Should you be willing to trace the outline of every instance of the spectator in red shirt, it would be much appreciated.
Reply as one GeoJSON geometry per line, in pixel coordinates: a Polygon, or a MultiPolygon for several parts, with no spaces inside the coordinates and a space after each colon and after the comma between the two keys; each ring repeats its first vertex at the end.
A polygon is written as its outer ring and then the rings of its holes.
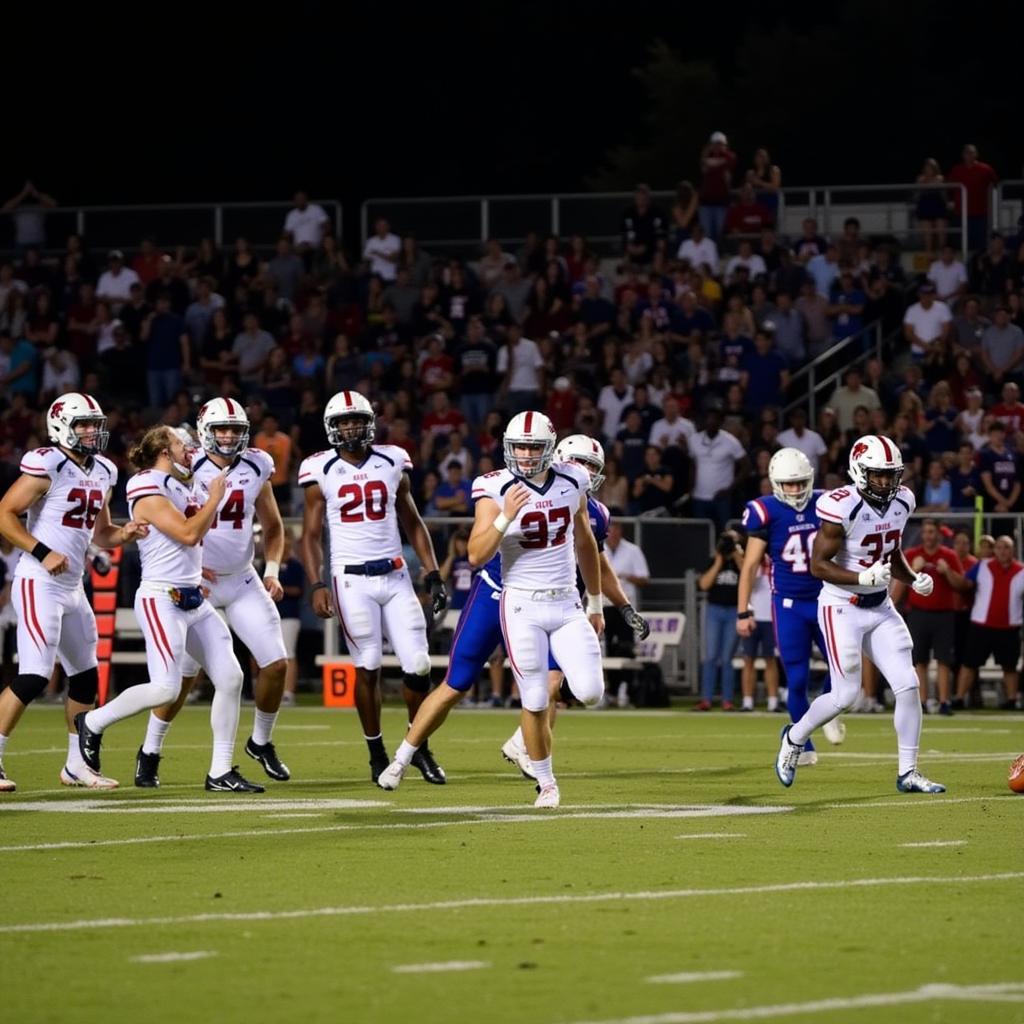
{"type": "Polygon", "coordinates": [[[764,228],[774,226],[774,218],[770,210],[756,200],[753,187],[748,183],[741,187],[737,200],[728,210],[725,221],[725,234],[757,234],[764,228]]]}
{"type": "Polygon", "coordinates": [[[732,178],[737,162],[736,154],[728,148],[727,139],[724,133],[716,131],[711,136],[701,155],[701,184],[698,192],[700,203],[698,214],[700,222],[707,236],[717,243],[721,237],[731,193],[732,178]]]}
{"type": "Polygon", "coordinates": [[[439,335],[432,335],[428,341],[426,354],[419,367],[420,390],[424,398],[435,392],[448,390],[453,386],[453,380],[454,360],[444,352],[444,339],[439,335]]]}
{"type": "Polygon", "coordinates": [[[906,560],[915,572],[923,572],[933,577],[935,584],[932,593],[925,598],[899,582],[894,586],[893,599],[898,603],[906,592],[907,600],[906,620],[913,640],[913,660],[918,677],[922,704],[926,704],[928,696],[928,668],[933,653],[937,664],[937,684],[940,714],[951,715],[951,667],[954,663],[955,610],[958,606],[958,594],[969,590],[959,558],[953,549],[941,544],[940,523],[930,517],[922,522],[921,544],[905,551],[906,560]]]}
{"type": "Polygon", "coordinates": [[[438,444],[453,431],[458,431],[465,436],[467,432],[466,420],[460,411],[452,406],[448,395],[441,390],[431,395],[431,411],[423,418],[421,428],[422,437],[421,456],[425,463],[432,461],[438,444]]]}
{"type": "Polygon", "coordinates": [[[132,259],[131,268],[137,275],[144,287],[156,280],[160,273],[161,254],[151,237],[142,238],[139,251],[132,259]]]}
{"type": "Polygon", "coordinates": [[[569,377],[561,376],[554,380],[545,411],[558,433],[571,430],[575,422],[578,409],[578,399],[569,377]]]}
{"type": "Polygon", "coordinates": [[[1007,440],[1013,443],[1014,435],[1024,427],[1024,403],[1019,402],[1020,392],[1018,385],[1011,381],[1007,381],[1002,388],[1000,402],[991,408],[990,413],[995,419],[1005,423],[1007,440]]]}
{"type": "MultiPolygon", "coordinates": [[[[998,182],[996,172],[990,165],[979,160],[977,148],[971,144],[966,144],[962,152],[962,162],[952,168],[947,179],[951,182],[964,185],[966,192],[968,239],[969,249],[974,251],[984,247],[986,238],[991,190],[998,182]]],[[[961,190],[955,188],[953,197],[956,216],[961,217],[963,201],[961,190]]]]}

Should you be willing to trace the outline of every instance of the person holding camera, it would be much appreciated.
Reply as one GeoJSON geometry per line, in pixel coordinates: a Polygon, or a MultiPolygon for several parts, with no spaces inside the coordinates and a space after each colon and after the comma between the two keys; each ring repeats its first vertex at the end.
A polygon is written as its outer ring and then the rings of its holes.
{"type": "Polygon", "coordinates": [[[722,711],[732,711],[735,676],[732,660],[737,643],[736,625],[738,584],[744,557],[743,537],[738,530],[724,530],[718,540],[713,561],[698,580],[698,587],[707,594],[705,613],[705,630],[706,656],[702,664],[702,698],[693,710],[706,711],[711,710],[716,680],[720,668],[721,680],[722,711]]]}

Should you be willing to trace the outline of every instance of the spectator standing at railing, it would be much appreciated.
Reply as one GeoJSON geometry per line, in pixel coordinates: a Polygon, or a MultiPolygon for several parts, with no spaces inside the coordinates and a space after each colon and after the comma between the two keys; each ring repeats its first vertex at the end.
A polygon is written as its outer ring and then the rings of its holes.
{"type": "Polygon", "coordinates": [[[143,285],[147,286],[158,277],[161,257],[161,253],[152,237],[147,236],[141,240],[139,250],[132,260],[131,267],[143,285]]]}
{"type": "Polygon", "coordinates": [[[97,286],[97,297],[110,303],[115,314],[119,311],[121,305],[129,299],[131,286],[140,282],[137,274],[132,269],[124,267],[124,256],[121,250],[113,249],[108,254],[108,269],[101,274],[97,286]]]}
{"type": "Polygon", "coordinates": [[[835,243],[839,262],[844,265],[856,266],[861,258],[862,247],[867,243],[861,234],[861,225],[858,218],[851,216],[844,219],[842,232],[835,243]]]}
{"type": "Polygon", "coordinates": [[[656,253],[664,249],[668,226],[667,218],[662,210],[652,204],[649,185],[641,183],[636,186],[633,204],[623,214],[621,224],[623,254],[628,260],[641,265],[649,264],[656,253]]]}
{"type": "MultiPolygon", "coordinates": [[[[1007,514],[1017,509],[1021,493],[1021,458],[1006,442],[1006,427],[1001,421],[995,421],[990,424],[988,432],[988,443],[979,453],[978,464],[985,510],[997,514],[1007,514]]],[[[1004,522],[1012,531],[1012,521],[1006,520],[993,524],[993,530],[1002,528],[1004,522]]]]}
{"type": "Polygon", "coordinates": [[[722,409],[713,404],[706,412],[704,429],[694,436],[690,444],[690,453],[693,469],[693,482],[689,490],[692,495],[692,513],[694,517],[712,519],[717,530],[721,530],[732,514],[734,495],[737,487],[748,474],[749,462],[744,449],[736,437],[722,429],[722,409]]]}
{"type": "MultiPolygon", "coordinates": [[[[937,249],[944,246],[949,215],[949,202],[947,190],[935,187],[925,187],[916,194],[915,217],[921,233],[926,257],[930,258],[937,249]]],[[[926,158],[916,180],[918,184],[929,186],[941,185],[944,181],[938,162],[932,158],[926,158]]]]}
{"type": "Polygon", "coordinates": [[[492,290],[501,278],[506,264],[515,259],[514,255],[503,251],[499,241],[492,237],[485,242],[484,253],[478,262],[478,274],[481,285],[486,291],[492,290]]]}
{"type": "Polygon", "coordinates": [[[374,234],[366,241],[363,251],[363,258],[369,261],[371,273],[379,275],[386,284],[395,280],[397,275],[397,266],[402,250],[402,242],[398,235],[391,232],[388,220],[382,217],[376,220],[374,234]]]}
{"type": "Polygon", "coordinates": [[[962,261],[957,258],[955,248],[947,243],[942,246],[940,258],[931,263],[927,274],[928,278],[935,286],[938,299],[952,308],[956,306],[966,293],[968,280],[966,268],[962,261]]]}
{"type": "Polygon", "coordinates": [[[698,193],[700,202],[698,217],[706,235],[716,242],[720,239],[725,223],[737,162],[736,154],[729,148],[724,132],[716,131],[710,137],[709,141],[702,150],[700,159],[701,181],[698,193]]]}
{"type": "Polygon", "coordinates": [[[774,224],[777,220],[782,186],[782,177],[780,168],[772,163],[769,151],[764,148],[758,148],[753,155],[753,166],[746,172],[745,181],[752,186],[757,202],[770,212],[774,224]]]}
{"type": "Polygon", "coordinates": [[[676,195],[671,208],[671,216],[670,233],[668,241],[668,252],[673,253],[677,252],[682,242],[689,237],[696,219],[699,205],[698,193],[689,180],[682,180],[677,184],[676,195]]]}
{"type": "Polygon", "coordinates": [[[304,259],[320,248],[324,237],[330,227],[330,218],[324,209],[318,204],[310,203],[308,195],[305,191],[299,189],[294,195],[292,208],[285,217],[284,230],[299,256],[304,259]]]}
{"type": "Polygon", "coordinates": [[[305,272],[305,268],[302,259],[292,251],[292,246],[288,235],[281,235],[275,246],[275,256],[267,263],[267,272],[280,297],[290,304],[294,303],[305,272]]]}
{"type": "Polygon", "coordinates": [[[14,239],[17,252],[23,252],[30,247],[44,248],[46,243],[45,220],[47,211],[57,206],[56,199],[37,189],[31,180],[26,180],[21,190],[3,203],[0,212],[10,214],[14,225],[14,239]]]}
{"type": "MultiPolygon", "coordinates": [[[[987,232],[991,192],[998,182],[998,176],[990,165],[979,160],[977,148],[972,144],[966,144],[962,151],[961,162],[951,168],[948,179],[951,183],[963,185],[966,190],[966,207],[969,250],[974,251],[984,246],[987,232]]],[[[963,192],[957,187],[953,192],[954,211],[957,218],[961,217],[963,206],[963,192]]]]}
{"type": "Polygon", "coordinates": [[[717,244],[705,231],[703,224],[699,223],[694,225],[689,238],[681,244],[677,253],[678,259],[688,262],[695,271],[707,266],[713,274],[718,272],[720,258],[717,244]]]}
{"type": "Polygon", "coordinates": [[[773,212],[756,200],[753,185],[746,183],[740,187],[736,200],[728,209],[724,223],[724,233],[729,234],[742,234],[757,235],[763,228],[775,225],[773,212]]]}
{"type": "Polygon", "coordinates": [[[795,257],[801,264],[805,264],[813,257],[825,253],[827,246],[825,239],[818,232],[818,224],[816,218],[808,217],[802,221],[801,234],[794,242],[792,247],[795,257]]]}
{"type": "Polygon", "coordinates": [[[993,313],[993,322],[982,334],[980,350],[980,358],[991,388],[1000,387],[1006,379],[1020,380],[1024,365],[1024,330],[1010,323],[1008,307],[1003,303],[998,303],[993,313]]]}
{"type": "Polygon", "coordinates": [[[945,303],[936,300],[936,287],[931,281],[925,281],[919,288],[919,301],[911,305],[904,314],[903,325],[904,336],[911,349],[911,354],[914,359],[923,360],[933,347],[943,345],[951,331],[952,315],[945,303]]]}
{"type": "Polygon", "coordinates": [[[806,271],[813,281],[818,292],[827,298],[830,296],[833,283],[838,279],[840,271],[837,246],[833,243],[828,243],[823,253],[819,253],[811,257],[806,264],[806,271]]]}

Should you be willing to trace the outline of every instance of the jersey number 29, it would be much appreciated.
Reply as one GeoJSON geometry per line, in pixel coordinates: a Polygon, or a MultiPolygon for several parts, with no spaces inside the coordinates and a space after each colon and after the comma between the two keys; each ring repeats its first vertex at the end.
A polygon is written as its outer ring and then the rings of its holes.
{"type": "Polygon", "coordinates": [[[782,561],[788,564],[793,573],[807,573],[809,569],[810,556],[817,531],[811,531],[806,533],[794,533],[787,540],[781,552],[782,561]]]}

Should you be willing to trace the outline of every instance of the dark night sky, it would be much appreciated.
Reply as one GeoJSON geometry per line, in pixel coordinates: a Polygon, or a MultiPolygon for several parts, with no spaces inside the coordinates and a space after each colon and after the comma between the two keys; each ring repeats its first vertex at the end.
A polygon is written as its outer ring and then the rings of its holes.
{"type": "MultiPolygon", "coordinates": [[[[968,136],[978,142],[1003,176],[1018,176],[1021,163],[1018,61],[1021,14],[1006,12],[1010,5],[958,7],[944,0],[866,1],[831,6],[798,2],[777,6],[751,3],[489,3],[473,4],[278,5],[261,18],[251,6],[216,15],[213,23],[199,6],[134,7],[103,14],[127,36],[83,42],[84,26],[45,27],[31,11],[16,28],[23,45],[7,65],[8,102],[0,191],[15,192],[26,175],[67,203],[287,198],[299,182],[316,194],[356,204],[368,195],[578,190],[611,146],[648,142],[645,94],[632,69],[644,63],[653,40],[661,38],[686,60],[707,59],[722,77],[722,112],[699,129],[730,131],[745,162],[754,146],[768,141],[788,183],[911,180],[924,155],[935,154],[947,168],[968,136]],[[841,44],[802,69],[771,34],[782,24],[797,32],[837,30],[841,44]],[[771,103],[776,92],[792,127],[770,141],[753,138],[758,118],[750,103],[771,103]],[[742,52],[754,52],[765,79],[733,98],[730,91],[744,71],[742,52]]],[[[650,179],[664,188],[695,168],[666,167],[650,179]]]]}

